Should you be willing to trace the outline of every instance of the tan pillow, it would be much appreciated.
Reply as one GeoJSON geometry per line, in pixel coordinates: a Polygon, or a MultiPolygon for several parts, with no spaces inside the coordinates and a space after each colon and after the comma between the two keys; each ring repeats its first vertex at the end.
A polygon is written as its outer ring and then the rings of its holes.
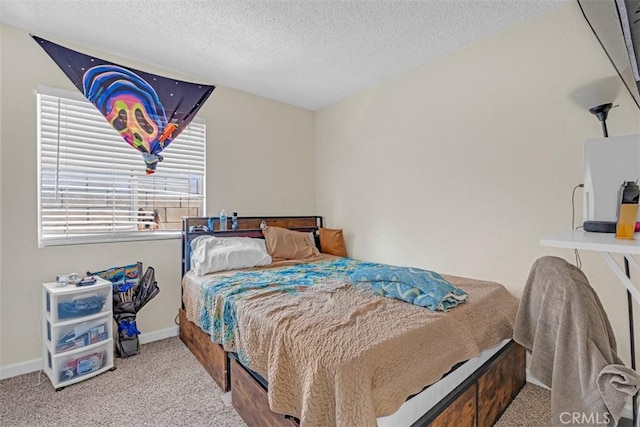
{"type": "Polygon", "coordinates": [[[311,240],[309,234],[278,227],[268,226],[263,229],[263,233],[266,242],[267,250],[273,258],[296,259],[305,259],[317,257],[320,255],[319,251],[311,240]]]}
{"type": "Polygon", "coordinates": [[[323,253],[329,254],[341,257],[347,257],[347,253],[343,235],[343,229],[332,229],[320,228],[319,231],[320,248],[323,253]]]}

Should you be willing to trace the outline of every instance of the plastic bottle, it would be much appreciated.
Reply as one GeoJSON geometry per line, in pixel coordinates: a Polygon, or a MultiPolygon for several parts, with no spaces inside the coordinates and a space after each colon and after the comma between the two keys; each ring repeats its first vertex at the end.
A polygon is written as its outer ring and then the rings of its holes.
{"type": "Polygon", "coordinates": [[[238,229],[238,216],[237,212],[233,212],[232,219],[232,230],[235,231],[238,229]]]}
{"type": "Polygon", "coordinates": [[[638,210],[638,205],[640,198],[640,189],[635,181],[627,181],[621,188],[619,195],[619,212],[616,231],[616,238],[621,239],[634,239],[635,226],[638,210]]]}
{"type": "Polygon", "coordinates": [[[219,231],[227,231],[227,214],[225,209],[222,209],[222,210],[219,217],[219,231]]]}

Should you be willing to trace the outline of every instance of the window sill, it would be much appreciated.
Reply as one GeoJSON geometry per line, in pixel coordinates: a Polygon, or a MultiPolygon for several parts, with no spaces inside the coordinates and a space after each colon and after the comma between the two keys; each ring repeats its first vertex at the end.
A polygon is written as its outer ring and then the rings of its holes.
{"type": "Polygon", "coordinates": [[[176,230],[172,231],[137,232],[127,233],[121,233],[109,235],[100,234],[92,235],[82,235],[70,237],[65,236],[55,237],[51,236],[39,240],[39,248],[47,247],[88,244],[115,243],[139,241],[164,240],[177,239],[181,237],[181,232],[176,230]]]}

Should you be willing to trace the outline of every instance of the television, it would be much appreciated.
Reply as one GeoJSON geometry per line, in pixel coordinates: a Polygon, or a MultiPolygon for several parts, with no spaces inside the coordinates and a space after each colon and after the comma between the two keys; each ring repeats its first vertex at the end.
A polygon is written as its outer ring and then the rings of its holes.
{"type": "Polygon", "coordinates": [[[577,0],[583,15],[610,60],[625,86],[636,104],[640,109],[640,0],[577,0]]]}
{"type": "MultiPolygon", "coordinates": [[[[618,192],[622,184],[627,181],[636,181],[640,179],[640,135],[629,135],[604,138],[588,139],[584,145],[584,180],[583,217],[584,221],[617,222],[618,192]]],[[[636,220],[640,222],[640,211],[636,220]]]]}

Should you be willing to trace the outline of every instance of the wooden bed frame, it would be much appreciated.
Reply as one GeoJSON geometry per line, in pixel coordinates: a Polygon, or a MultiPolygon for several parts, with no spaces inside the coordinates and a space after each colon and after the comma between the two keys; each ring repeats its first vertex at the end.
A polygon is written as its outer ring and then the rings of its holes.
{"type": "MultiPolygon", "coordinates": [[[[411,426],[458,426],[481,427],[493,425],[525,384],[525,349],[511,341],[411,426]]],[[[196,325],[187,320],[183,302],[179,312],[180,338],[224,392],[231,390],[233,406],[249,426],[298,426],[298,420],[290,416],[274,413],[269,408],[266,382],[262,377],[242,365],[219,345],[211,341],[211,337],[196,325]]],[[[182,255],[183,275],[189,270],[190,248],[189,243],[195,236],[204,235],[262,237],[259,225],[264,220],[267,224],[303,231],[312,231],[322,225],[322,218],[315,216],[301,217],[244,217],[238,219],[238,231],[215,232],[190,231],[192,226],[207,225],[207,217],[183,218],[183,248],[182,255]]]]}

